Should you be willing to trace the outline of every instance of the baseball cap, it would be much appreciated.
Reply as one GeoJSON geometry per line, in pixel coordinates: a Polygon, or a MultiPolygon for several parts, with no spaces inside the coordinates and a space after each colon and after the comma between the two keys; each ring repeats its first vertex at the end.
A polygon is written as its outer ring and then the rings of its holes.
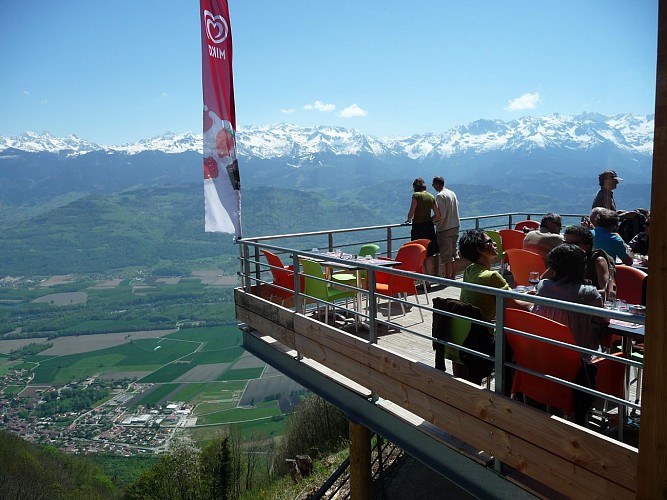
{"type": "Polygon", "coordinates": [[[607,170],[599,174],[599,180],[602,181],[603,179],[612,178],[618,181],[622,181],[623,179],[619,177],[615,171],[613,170],[607,170]]]}

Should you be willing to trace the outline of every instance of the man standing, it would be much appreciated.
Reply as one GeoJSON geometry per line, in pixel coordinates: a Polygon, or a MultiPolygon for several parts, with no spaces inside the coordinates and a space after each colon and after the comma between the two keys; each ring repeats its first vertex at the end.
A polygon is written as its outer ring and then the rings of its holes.
{"type": "Polygon", "coordinates": [[[547,213],[542,218],[539,229],[527,233],[524,239],[523,246],[524,249],[539,254],[544,260],[547,266],[547,254],[554,248],[562,244],[564,240],[560,233],[562,226],[562,221],[560,215],[552,213],[547,213]]]}
{"type": "Polygon", "coordinates": [[[436,203],[440,211],[441,217],[436,223],[437,240],[440,248],[439,271],[441,276],[450,279],[455,279],[454,268],[454,263],[456,255],[456,247],[458,236],[460,223],[457,196],[453,191],[445,188],[445,182],[442,176],[433,177],[432,186],[438,193],[436,197],[436,203]]]}
{"type": "Polygon", "coordinates": [[[616,205],[613,196],[613,191],[618,185],[619,181],[623,180],[618,176],[614,170],[607,170],[599,174],[599,182],[600,188],[592,204],[592,208],[601,207],[610,210],[616,211],[616,205]]]}

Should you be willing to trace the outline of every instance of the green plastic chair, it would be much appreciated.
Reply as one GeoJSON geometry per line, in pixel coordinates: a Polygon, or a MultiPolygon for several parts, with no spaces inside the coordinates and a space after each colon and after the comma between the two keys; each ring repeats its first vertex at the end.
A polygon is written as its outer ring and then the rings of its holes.
{"type": "Polygon", "coordinates": [[[379,249],[380,248],[378,245],[374,244],[365,244],[360,247],[360,249],[358,255],[361,256],[368,256],[375,257],[376,253],[379,249]]]}
{"type": "Polygon", "coordinates": [[[505,263],[505,253],[503,249],[501,234],[497,231],[493,230],[488,230],[484,232],[496,243],[501,271],[501,274],[504,273],[506,264],[505,263]]]}
{"type": "Polygon", "coordinates": [[[330,304],[335,308],[335,300],[355,298],[357,292],[353,291],[343,290],[330,286],[326,280],[323,272],[322,267],[319,263],[305,259],[299,259],[304,272],[305,278],[305,288],[304,293],[318,300],[317,305],[319,311],[320,302],[325,302],[325,323],[328,323],[328,310],[330,304]]]}
{"type": "MultiPolygon", "coordinates": [[[[448,332],[447,341],[460,345],[464,343],[470,331],[471,326],[471,322],[460,318],[452,317],[449,322],[450,326],[450,331],[448,332]]],[[[448,359],[456,363],[463,364],[459,356],[460,350],[445,345],[445,359],[448,359]]]]}

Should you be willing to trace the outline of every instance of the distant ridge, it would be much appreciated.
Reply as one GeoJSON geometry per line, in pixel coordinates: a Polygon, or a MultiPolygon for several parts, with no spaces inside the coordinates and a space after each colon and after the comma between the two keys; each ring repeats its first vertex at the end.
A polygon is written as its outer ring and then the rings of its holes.
{"type": "MultiPolygon", "coordinates": [[[[607,116],[595,113],[585,113],[575,116],[557,114],[543,117],[525,117],[510,121],[494,120],[480,120],[439,133],[416,134],[408,137],[375,137],[356,130],[330,126],[307,127],[285,124],[245,127],[238,131],[239,156],[262,159],[291,158],[300,159],[321,154],[345,155],[404,156],[413,160],[426,160],[434,158],[446,158],[462,154],[480,154],[497,150],[512,151],[557,148],[572,150],[585,150],[609,144],[620,150],[643,155],[652,155],[654,116],[626,114],[607,116]]],[[[137,154],[146,151],[158,151],[170,154],[202,151],[202,136],[193,132],[175,133],[167,132],[163,135],[131,144],[105,146],[90,142],[73,135],[63,138],[56,137],[49,133],[26,132],[17,136],[0,138],[0,153],[9,149],[31,152],[41,152],[78,155],[101,151],[137,154]]]]}

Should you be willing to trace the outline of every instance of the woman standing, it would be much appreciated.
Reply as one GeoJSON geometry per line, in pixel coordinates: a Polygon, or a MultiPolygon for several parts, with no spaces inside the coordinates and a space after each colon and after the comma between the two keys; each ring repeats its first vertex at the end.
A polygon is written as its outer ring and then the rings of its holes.
{"type": "Polygon", "coordinates": [[[412,222],[411,235],[411,240],[426,239],[430,240],[427,250],[427,257],[425,261],[426,274],[434,275],[435,265],[434,255],[439,251],[434,225],[434,221],[439,219],[441,215],[435,201],[435,197],[426,191],[426,184],[424,178],[416,178],[413,182],[413,192],[411,205],[405,224],[412,222]],[[430,215],[433,211],[434,216],[430,215]]]}

